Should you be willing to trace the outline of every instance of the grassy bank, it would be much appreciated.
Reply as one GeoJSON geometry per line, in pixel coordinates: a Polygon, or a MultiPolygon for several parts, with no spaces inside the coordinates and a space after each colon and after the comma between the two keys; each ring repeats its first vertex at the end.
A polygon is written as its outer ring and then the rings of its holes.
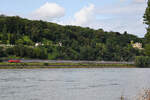
{"type": "Polygon", "coordinates": [[[0,69],[25,69],[40,68],[134,68],[136,67],[132,64],[103,64],[87,63],[86,64],[80,63],[6,63],[2,62],[1,64],[0,62],[0,69]]]}

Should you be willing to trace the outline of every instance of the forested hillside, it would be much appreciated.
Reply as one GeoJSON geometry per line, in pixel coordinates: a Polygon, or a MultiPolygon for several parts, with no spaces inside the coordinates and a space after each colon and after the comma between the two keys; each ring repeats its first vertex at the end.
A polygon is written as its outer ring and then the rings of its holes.
{"type": "Polygon", "coordinates": [[[136,49],[132,47],[131,43],[132,42],[130,41],[143,43],[143,39],[139,38],[136,36],[129,34],[125,31],[122,35],[118,32],[107,32],[102,29],[100,29],[96,30],[88,28],[84,28],[77,26],[63,26],[53,23],[41,21],[34,21],[26,19],[21,18],[17,16],[11,17],[10,17],[2,15],[0,17],[0,57],[10,58],[11,57],[29,58],[38,59],[48,59],[75,60],[95,60],[116,61],[129,61],[133,60],[135,56],[142,55],[143,55],[142,50],[136,49]]]}

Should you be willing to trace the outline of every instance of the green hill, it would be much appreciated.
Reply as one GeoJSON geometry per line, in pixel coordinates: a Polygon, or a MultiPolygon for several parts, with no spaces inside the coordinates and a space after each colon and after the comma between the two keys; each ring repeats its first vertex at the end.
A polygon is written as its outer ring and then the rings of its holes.
{"type": "Polygon", "coordinates": [[[118,61],[132,61],[136,55],[143,55],[142,51],[137,49],[134,49],[131,45],[131,41],[143,43],[143,39],[125,32],[122,34],[118,32],[107,32],[102,29],[95,30],[93,29],[80,27],[78,26],[64,26],[53,23],[41,21],[24,19],[17,16],[13,16],[13,17],[1,15],[0,18],[0,57],[13,57],[28,58],[47,59],[51,59],[72,60],[97,60],[118,61]]]}

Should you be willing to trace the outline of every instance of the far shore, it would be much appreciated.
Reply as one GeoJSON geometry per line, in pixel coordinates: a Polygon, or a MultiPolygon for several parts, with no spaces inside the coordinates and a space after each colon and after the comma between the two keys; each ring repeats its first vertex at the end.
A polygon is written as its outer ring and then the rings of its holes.
{"type": "Polygon", "coordinates": [[[137,67],[133,64],[116,64],[112,63],[111,65],[111,63],[107,64],[103,64],[89,63],[43,63],[39,62],[33,63],[13,63],[1,62],[0,65],[0,69],[28,69],[43,68],[135,68],[137,67]]]}

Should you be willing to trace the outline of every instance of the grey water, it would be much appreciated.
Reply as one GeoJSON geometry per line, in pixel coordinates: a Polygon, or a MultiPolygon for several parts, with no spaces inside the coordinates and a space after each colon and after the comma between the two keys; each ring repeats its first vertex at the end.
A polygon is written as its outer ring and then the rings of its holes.
{"type": "Polygon", "coordinates": [[[150,69],[126,68],[75,68],[73,69],[8,69],[1,69],[0,72],[0,100],[120,100],[120,96],[122,95],[128,98],[129,99],[134,98],[142,89],[150,87],[150,69]]]}

